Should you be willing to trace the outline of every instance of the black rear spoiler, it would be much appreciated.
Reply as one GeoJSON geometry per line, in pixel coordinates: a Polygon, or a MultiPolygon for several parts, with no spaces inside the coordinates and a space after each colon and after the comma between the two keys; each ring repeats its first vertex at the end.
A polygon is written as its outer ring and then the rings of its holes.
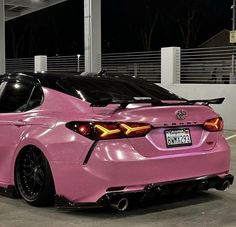
{"type": "Polygon", "coordinates": [[[222,104],[224,102],[225,98],[223,96],[222,98],[218,98],[214,99],[204,100],[205,99],[201,100],[200,99],[198,100],[188,100],[187,103],[191,105],[198,104],[196,103],[201,103],[203,105],[218,104],[222,104]]]}
{"type": "Polygon", "coordinates": [[[126,108],[129,104],[133,104],[148,103],[152,104],[152,106],[165,106],[184,105],[190,105],[199,104],[204,105],[217,104],[221,104],[224,102],[225,98],[217,98],[215,99],[209,99],[189,100],[177,100],[180,102],[163,102],[160,100],[151,100],[153,99],[147,100],[117,100],[113,101],[110,99],[104,99],[94,102],[91,103],[91,106],[96,107],[104,107],[110,104],[120,104],[121,108],[126,108]]]}

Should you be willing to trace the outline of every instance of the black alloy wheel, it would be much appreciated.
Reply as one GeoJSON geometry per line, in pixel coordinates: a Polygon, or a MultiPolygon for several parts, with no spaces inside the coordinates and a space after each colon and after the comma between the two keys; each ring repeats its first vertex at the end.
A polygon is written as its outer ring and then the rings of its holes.
{"type": "Polygon", "coordinates": [[[32,205],[37,206],[47,206],[53,204],[54,196],[55,192],[53,180],[50,168],[48,162],[45,157],[43,153],[35,147],[31,146],[23,150],[19,155],[16,162],[15,175],[16,186],[19,193],[25,201],[32,205]]]}

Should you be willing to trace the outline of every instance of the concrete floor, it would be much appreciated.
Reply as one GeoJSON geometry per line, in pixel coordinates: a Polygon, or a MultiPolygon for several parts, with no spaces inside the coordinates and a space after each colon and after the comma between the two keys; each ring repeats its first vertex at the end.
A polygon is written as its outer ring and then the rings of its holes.
{"type": "MultiPolygon", "coordinates": [[[[208,227],[212,226],[216,227],[229,226],[236,227],[236,182],[227,192],[223,192],[212,190],[208,192],[201,192],[193,198],[183,199],[150,206],[147,208],[138,208],[122,213],[115,212],[110,210],[101,210],[101,209],[82,211],[63,211],[52,208],[39,208],[31,207],[22,200],[18,199],[11,199],[0,196],[0,227],[57,227],[84,226],[82,227],[95,226],[103,227],[110,226],[114,227],[117,226],[143,226],[147,227],[152,226],[163,226],[167,227],[172,226],[178,227],[193,226],[208,227]]],[[[231,171],[236,177],[236,136],[233,139],[229,140],[232,150],[232,156],[231,171]]],[[[226,138],[227,137],[236,133],[236,131],[225,131],[226,138]]]]}

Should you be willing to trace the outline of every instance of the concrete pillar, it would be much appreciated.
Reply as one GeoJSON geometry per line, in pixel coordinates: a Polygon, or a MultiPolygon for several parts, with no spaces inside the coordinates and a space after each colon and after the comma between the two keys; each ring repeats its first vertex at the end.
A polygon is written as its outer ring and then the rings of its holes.
{"type": "Polygon", "coordinates": [[[47,71],[47,56],[45,55],[37,55],[39,56],[35,56],[34,59],[34,71],[37,72],[43,72],[47,71]]]}
{"type": "Polygon", "coordinates": [[[230,78],[229,83],[232,84],[236,84],[236,77],[235,73],[230,72],[232,73],[230,73],[230,78]]]}
{"type": "Polygon", "coordinates": [[[4,0],[0,0],[0,74],[6,73],[5,72],[6,68],[5,63],[5,13],[4,4],[4,0]]]}
{"type": "Polygon", "coordinates": [[[162,48],[161,51],[161,82],[163,85],[176,84],[180,83],[180,79],[181,59],[181,49],[178,47],[168,47],[166,48],[162,48]]]}
{"type": "Polygon", "coordinates": [[[101,0],[84,0],[84,26],[85,58],[85,71],[88,72],[97,72],[101,71],[101,0]]]}

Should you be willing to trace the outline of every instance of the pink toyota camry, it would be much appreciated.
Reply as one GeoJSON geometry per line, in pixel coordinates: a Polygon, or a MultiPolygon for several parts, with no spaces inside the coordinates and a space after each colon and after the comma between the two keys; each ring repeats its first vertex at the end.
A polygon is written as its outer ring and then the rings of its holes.
{"type": "Polygon", "coordinates": [[[47,73],[43,74],[25,73],[17,73],[1,77],[0,94],[0,179],[1,193],[10,196],[20,196],[31,205],[42,206],[55,203],[57,207],[70,208],[101,207],[112,206],[121,211],[126,210],[131,201],[141,201],[172,192],[207,190],[213,188],[220,190],[226,190],[233,182],[233,176],[229,174],[230,162],[230,149],[222,133],[223,127],[223,120],[209,105],[222,103],[224,99],[204,100],[186,100],[158,86],[141,79],[118,76],[110,76],[106,74],[67,74],[47,73]]]}

